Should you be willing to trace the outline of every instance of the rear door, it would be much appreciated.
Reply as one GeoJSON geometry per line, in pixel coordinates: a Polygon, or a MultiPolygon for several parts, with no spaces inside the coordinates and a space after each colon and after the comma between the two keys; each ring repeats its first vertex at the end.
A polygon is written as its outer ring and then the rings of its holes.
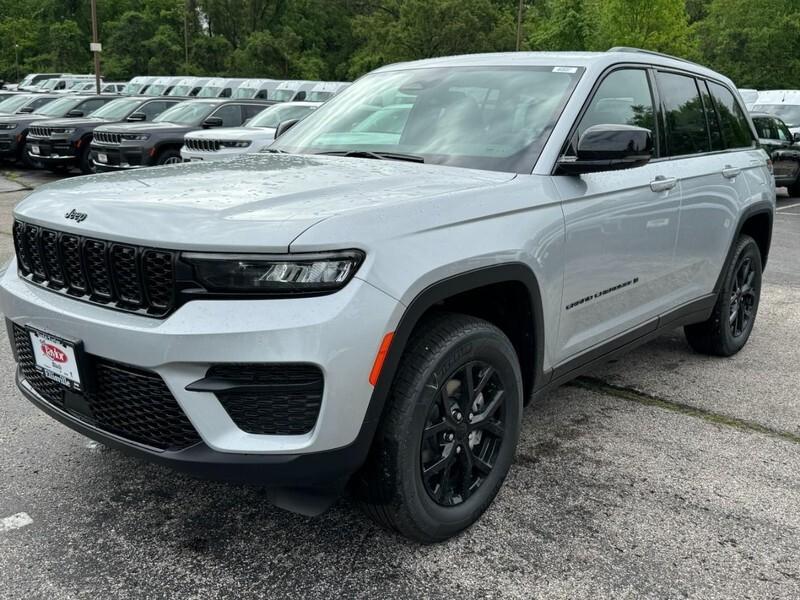
{"type": "Polygon", "coordinates": [[[755,143],[749,124],[732,92],[720,84],[683,73],[660,71],[656,77],[667,123],[666,143],[669,160],[681,175],[682,199],[680,225],[675,257],[675,265],[681,281],[681,293],[676,300],[679,304],[698,299],[712,292],[728,252],[742,206],[749,198],[748,173],[758,165],[755,143]]]}
{"type": "MultiPolygon", "coordinates": [[[[638,326],[649,323],[672,304],[676,285],[673,262],[680,206],[679,172],[667,161],[658,160],[661,151],[657,148],[655,160],[636,168],[571,176],[554,176],[553,180],[561,197],[565,223],[565,254],[563,298],[559,331],[559,350],[554,360],[559,363],[638,326]]],[[[579,136],[590,126],[604,124],[621,124],[641,126],[652,130],[657,141],[660,136],[655,99],[647,67],[620,67],[607,74],[597,87],[564,154],[571,155],[579,136]]]]}

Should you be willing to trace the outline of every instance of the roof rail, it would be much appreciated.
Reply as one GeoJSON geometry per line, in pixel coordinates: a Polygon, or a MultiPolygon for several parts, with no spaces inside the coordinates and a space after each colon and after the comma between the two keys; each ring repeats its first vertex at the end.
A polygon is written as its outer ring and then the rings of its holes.
{"type": "Polygon", "coordinates": [[[662,57],[698,66],[703,66],[690,60],[655,51],[631,47],[617,46],[609,49],[607,52],[622,52],[639,53],[662,57]]]}

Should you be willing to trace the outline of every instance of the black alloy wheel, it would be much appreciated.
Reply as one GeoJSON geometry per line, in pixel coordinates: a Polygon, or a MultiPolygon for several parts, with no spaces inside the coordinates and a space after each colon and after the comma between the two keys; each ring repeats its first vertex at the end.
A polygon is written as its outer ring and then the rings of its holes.
{"type": "Polygon", "coordinates": [[[421,442],[421,472],[426,491],[434,501],[443,506],[451,506],[460,504],[469,498],[483,483],[491,472],[505,435],[504,422],[505,411],[504,402],[505,387],[497,370],[483,361],[474,361],[460,367],[445,381],[437,392],[437,400],[431,406],[421,442]]]}

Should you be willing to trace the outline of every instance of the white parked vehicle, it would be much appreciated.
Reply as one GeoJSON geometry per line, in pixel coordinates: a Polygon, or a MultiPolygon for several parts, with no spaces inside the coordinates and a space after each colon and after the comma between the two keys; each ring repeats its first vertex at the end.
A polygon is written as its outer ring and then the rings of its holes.
{"type": "Polygon", "coordinates": [[[766,90],[759,92],[758,101],[749,109],[753,112],[761,112],[770,114],[778,117],[788,126],[792,134],[800,133],[800,90],[766,90]]]}
{"type": "Polygon", "coordinates": [[[247,80],[244,79],[212,78],[202,88],[197,95],[198,98],[213,98],[220,97],[225,98],[232,97],[234,91],[247,80]]]}
{"type": "Polygon", "coordinates": [[[141,93],[147,96],[163,96],[168,95],[175,85],[176,85],[184,78],[178,77],[160,77],[151,83],[146,90],[141,93]]]}
{"type": "MultiPolygon", "coordinates": [[[[22,79],[16,87],[16,90],[23,91],[38,91],[45,82],[50,79],[63,77],[69,75],[62,73],[31,73],[22,79]]],[[[7,85],[6,88],[11,89],[11,85],[7,85]]]]}
{"type": "Polygon", "coordinates": [[[312,102],[325,102],[352,84],[349,82],[318,82],[311,90],[308,94],[305,99],[312,102]]]}
{"type": "MultiPolygon", "coordinates": [[[[116,95],[120,94],[126,85],[125,83],[113,82],[101,82],[100,89],[100,94],[112,94],[116,95]]],[[[96,81],[86,81],[69,89],[67,93],[90,94],[94,94],[96,91],[96,81]]]]}
{"type": "Polygon", "coordinates": [[[320,82],[297,80],[288,80],[280,83],[277,87],[271,99],[278,102],[299,101],[306,100],[306,95],[320,82]]]}
{"type": "Polygon", "coordinates": [[[152,76],[138,76],[131,79],[126,85],[122,93],[124,95],[142,95],[152,83],[156,81],[160,77],[152,76]]]}
{"type": "Polygon", "coordinates": [[[169,96],[192,97],[196,96],[202,88],[209,80],[209,78],[191,77],[180,78],[177,84],[174,85],[167,95],[169,96]]]}
{"type": "Polygon", "coordinates": [[[39,87],[37,91],[51,93],[67,93],[70,89],[87,81],[93,81],[95,76],[93,75],[66,75],[64,76],[47,80],[39,87]]]}
{"type": "Polygon", "coordinates": [[[272,99],[273,92],[279,85],[281,81],[269,79],[247,79],[240,86],[233,91],[233,98],[252,99],[272,99]]]}
{"type": "Polygon", "coordinates": [[[759,91],[755,89],[743,89],[737,89],[748,111],[752,110],[753,105],[758,102],[759,95],[759,91]]]}
{"type": "Polygon", "coordinates": [[[191,131],[184,136],[184,144],[181,150],[181,156],[185,162],[221,160],[228,159],[244,154],[259,152],[267,147],[274,141],[276,129],[281,122],[295,119],[300,120],[312,113],[322,103],[302,102],[291,102],[270,106],[251,119],[245,126],[236,128],[221,128],[191,131]]]}

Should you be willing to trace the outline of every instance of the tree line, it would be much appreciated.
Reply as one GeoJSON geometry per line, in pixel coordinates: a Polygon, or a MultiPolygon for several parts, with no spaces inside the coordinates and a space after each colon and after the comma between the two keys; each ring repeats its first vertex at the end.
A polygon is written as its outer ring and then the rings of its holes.
{"type": "MultiPolygon", "coordinates": [[[[382,64],[453,54],[502,51],[525,50],[605,50],[613,46],[633,46],[669,53],[705,64],[731,77],[739,87],[772,88],[800,88],[800,2],[796,0],[538,0],[523,0],[521,14],[519,0],[97,0],[103,75],[109,80],[126,80],[137,75],[189,75],[351,80],[382,64]]],[[[29,72],[92,72],[92,58],[88,48],[91,37],[90,0],[0,0],[0,79],[11,81],[29,72]]]]}

